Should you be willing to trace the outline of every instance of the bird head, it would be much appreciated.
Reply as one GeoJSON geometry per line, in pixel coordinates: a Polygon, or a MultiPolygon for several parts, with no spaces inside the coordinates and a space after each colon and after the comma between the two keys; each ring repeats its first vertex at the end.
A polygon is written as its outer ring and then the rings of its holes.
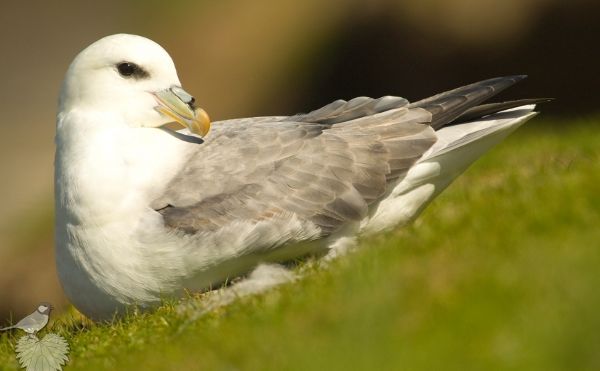
{"type": "Polygon", "coordinates": [[[169,55],[160,45],[144,37],[125,34],[118,34],[105,37],[92,44],[78,54],[70,66],[63,82],[59,103],[59,114],[68,112],[74,109],[86,110],[108,114],[133,127],[159,127],[172,122],[176,122],[186,127],[193,133],[204,136],[210,128],[210,121],[205,111],[195,106],[195,98],[182,89],[173,61],[169,55]]]}
{"type": "Polygon", "coordinates": [[[51,304],[46,302],[43,302],[39,304],[37,308],[37,311],[42,314],[49,314],[51,310],[55,309],[54,308],[51,304]]]}

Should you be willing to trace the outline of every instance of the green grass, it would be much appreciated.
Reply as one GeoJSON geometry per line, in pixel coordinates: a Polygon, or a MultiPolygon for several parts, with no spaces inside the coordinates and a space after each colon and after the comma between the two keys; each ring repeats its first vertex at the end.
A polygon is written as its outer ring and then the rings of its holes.
{"type": "MultiPolygon", "coordinates": [[[[589,120],[572,123],[533,121],[480,160],[451,186],[425,212],[413,226],[363,241],[361,250],[335,262],[327,269],[317,269],[304,279],[259,296],[245,298],[191,322],[174,304],[166,304],[153,314],[134,315],[110,325],[93,325],[65,314],[50,328],[68,338],[72,348],[69,369],[271,370],[600,370],[600,121],[589,120]]],[[[15,339],[5,334],[0,339],[0,365],[9,371],[17,368],[13,352],[15,339]]]]}

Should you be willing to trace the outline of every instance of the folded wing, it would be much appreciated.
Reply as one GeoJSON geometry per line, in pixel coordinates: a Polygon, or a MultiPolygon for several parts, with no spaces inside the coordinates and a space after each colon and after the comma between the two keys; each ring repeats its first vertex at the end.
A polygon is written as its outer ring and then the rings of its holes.
{"type": "Polygon", "coordinates": [[[234,120],[217,123],[207,141],[203,143],[184,169],[172,182],[158,204],[167,205],[157,210],[163,215],[166,225],[190,233],[217,229],[235,221],[257,222],[268,219],[282,219],[294,217],[311,221],[320,228],[322,235],[329,234],[348,221],[359,221],[367,215],[369,205],[385,193],[387,182],[404,174],[436,140],[434,130],[428,125],[430,114],[423,110],[403,107],[337,124],[299,121],[301,117],[292,120],[234,120]]]}
{"type": "Polygon", "coordinates": [[[403,98],[389,96],[376,99],[361,97],[347,101],[339,100],[310,113],[286,117],[268,117],[231,120],[214,123],[212,131],[183,169],[171,182],[166,193],[152,204],[163,217],[166,226],[192,234],[200,232],[217,230],[233,222],[245,221],[251,223],[267,220],[282,221],[293,217],[314,223],[325,237],[349,222],[360,221],[368,214],[369,206],[381,199],[391,183],[403,176],[410,168],[437,140],[436,130],[458,119],[466,112],[473,117],[473,112],[490,113],[490,109],[472,110],[480,103],[520,80],[525,76],[513,76],[487,80],[450,91],[411,104],[403,98]]]}

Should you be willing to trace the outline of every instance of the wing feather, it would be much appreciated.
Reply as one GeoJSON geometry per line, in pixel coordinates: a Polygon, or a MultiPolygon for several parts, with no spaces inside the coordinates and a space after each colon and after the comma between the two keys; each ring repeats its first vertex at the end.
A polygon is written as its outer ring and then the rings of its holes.
{"type": "Polygon", "coordinates": [[[286,117],[265,117],[231,120],[214,123],[211,133],[192,156],[178,175],[170,183],[165,193],[152,204],[162,216],[167,227],[192,233],[216,230],[237,222],[256,223],[266,221],[280,221],[292,218],[311,222],[319,228],[322,236],[330,234],[349,221],[360,221],[366,216],[371,205],[385,195],[390,182],[397,180],[437,141],[436,130],[461,118],[487,114],[506,105],[476,106],[480,103],[524,78],[524,76],[510,76],[482,81],[449,91],[411,104],[403,98],[390,96],[378,98],[359,97],[348,101],[338,100],[312,112],[286,117]]]}
{"type": "Polygon", "coordinates": [[[189,161],[178,177],[171,182],[166,193],[155,204],[164,205],[159,210],[167,226],[191,233],[217,229],[235,221],[257,222],[267,219],[288,218],[292,215],[303,220],[310,221],[319,227],[323,236],[331,233],[348,221],[359,221],[367,215],[369,205],[385,193],[388,182],[405,172],[437,140],[433,130],[428,124],[431,114],[421,109],[407,109],[405,100],[385,97],[380,99],[362,98],[343,103],[337,102],[306,115],[268,120],[232,120],[214,124],[215,129],[189,161]],[[403,107],[377,113],[377,109],[399,106],[403,107]]]}

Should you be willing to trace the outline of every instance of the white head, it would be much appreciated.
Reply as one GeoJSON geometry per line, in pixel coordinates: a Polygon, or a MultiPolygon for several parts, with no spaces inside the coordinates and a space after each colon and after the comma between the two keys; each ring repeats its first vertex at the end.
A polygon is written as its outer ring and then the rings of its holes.
{"type": "Polygon", "coordinates": [[[47,303],[40,303],[38,306],[37,311],[42,314],[48,314],[53,308],[51,304],[47,303]]]}
{"type": "Polygon", "coordinates": [[[165,50],[155,42],[140,36],[124,34],[117,34],[100,39],[79,53],[69,67],[62,86],[59,102],[59,111],[64,113],[74,109],[81,109],[118,115],[131,127],[156,127],[175,121],[187,126],[191,131],[201,135],[207,134],[210,122],[204,110],[194,108],[194,98],[182,89],[173,61],[165,50]]]}

